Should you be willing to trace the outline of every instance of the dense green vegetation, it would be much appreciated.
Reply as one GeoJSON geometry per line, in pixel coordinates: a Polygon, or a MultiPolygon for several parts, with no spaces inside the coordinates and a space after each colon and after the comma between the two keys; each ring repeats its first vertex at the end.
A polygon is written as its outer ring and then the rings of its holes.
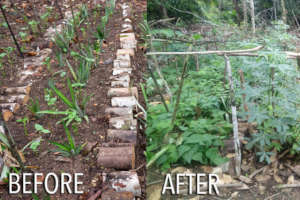
{"type": "MultiPolygon", "coordinates": [[[[216,1],[188,1],[166,1],[166,3],[150,0],[148,12],[149,20],[142,25],[147,47],[152,51],[181,52],[188,51],[192,44],[192,51],[249,49],[261,45],[265,47],[253,56],[229,56],[233,73],[234,93],[234,99],[237,105],[239,121],[247,122],[255,127],[253,131],[245,135],[247,150],[255,149],[259,161],[270,163],[270,157],[273,153],[289,149],[291,154],[300,154],[300,86],[299,81],[300,73],[298,69],[296,59],[288,59],[285,51],[296,51],[297,37],[288,30],[294,30],[295,17],[293,22],[289,22],[292,26],[287,25],[281,20],[274,21],[272,17],[267,18],[267,28],[259,17],[256,21],[258,27],[255,35],[249,35],[248,30],[237,26],[241,19],[239,19],[232,1],[223,1],[222,10],[216,1]],[[167,17],[176,17],[178,20],[161,22],[155,21],[167,17]],[[189,29],[189,22],[194,22],[193,26],[198,26],[197,30],[189,29]],[[166,10],[167,16],[163,16],[162,7],[166,10]],[[177,11],[171,7],[173,6],[186,12],[177,11]],[[246,81],[241,81],[241,73],[246,81]],[[207,22],[208,26],[201,23],[207,22]]],[[[147,151],[148,167],[154,163],[165,171],[174,163],[188,164],[195,162],[204,164],[219,165],[227,160],[220,154],[224,139],[232,137],[231,104],[230,89],[228,81],[224,74],[225,63],[223,56],[214,54],[197,56],[175,55],[166,55],[148,56],[149,69],[154,72],[154,79],[148,74],[147,79],[147,98],[148,102],[147,119],[147,151]],[[179,92],[181,95],[175,121],[172,120],[179,92]],[[184,59],[187,59],[187,72],[183,77],[184,59]],[[183,88],[179,90],[182,79],[184,79],[183,88]],[[155,85],[155,78],[160,89],[155,85]],[[164,99],[160,98],[160,92],[164,99]],[[164,100],[167,107],[163,105],[164,100]]],[[[255,2],[258,12],[267,8],[272,9],[273,4],[267,4],[267,0],[265,4],[255,2]]],[[[277,18],[281,18],[279,11],[277,18]]]]}

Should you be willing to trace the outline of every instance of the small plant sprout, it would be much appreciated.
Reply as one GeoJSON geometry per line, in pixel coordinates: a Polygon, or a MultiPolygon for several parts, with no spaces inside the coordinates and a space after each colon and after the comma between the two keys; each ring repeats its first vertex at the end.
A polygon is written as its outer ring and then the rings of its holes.
{"type": "Polygon", "coordinates": [[[42,63],[47,66],[48,71],[51,71],[51,59],[52,58],[49,57],[45,58],[44,62],[42,63]]]}
{"type": "Polygon", "coordinates": [[[57,99],[57,97],[54,97],[52,91],[53,90],[51,90],[47,88],[46,88],[44,92],[45,92],[44,98],[47,103],[48,106],[52,106],[56,103],[57,99]]]}
{"type": "Polygon", "coordinates": [[[24,133],[27,137],[28,133],[27,124],[29,121],[29,119],[26,115],[26,117],[16,120],[16,122],[23,123],[24,133]]]}
{"type": "Polygon", "coordinates": [[[67,137],[68,143],[61,144],[56,142],[51,141],[49,142],[59,148],[53,151],[58,152],[59,152],[64,156],[68,157],[72,157],[78,155],[82,149],[85,145],[85,144],[80,145],[76,147],[75,141],[71,133],[65,123],[63,124],[65,132],[67,137]]]}
{"type": "Polygon", "coordinates": [[[80,123],[84,118],[87,122],[89,122],[88,117],[85,113],[85,108],[87,103],[90,98],[90,96],[84,97],[81,103],[79,105],[78,98],[77,96],[76,96],[70,81],[71,80],[67,79],[67,84],[69,89],[70,97],[71,95],[71,100],[68,99],[60,90],[56,88],[53,81],[51,79],[49,82],[49,87],[54,91],[61,101],[67,105],[68,109],[64,111],[51,110],[47,110],[38,112],[38,113],[43,114],[62,115],[66,115],[66,117],[65,117],[56,123],[66,122],[67,127],[71,122],[75,121],[80,123]]]}
{"type": "Polygon", "coordinates": [[[46,129],[41,125],[39,124],[35,124],[35,127],[36,131],[46,134],[51,132],[50,131],[46,129]]]}
{"type": "Polygon", "coordinates": [[[31,141],[22,148],[21,152],[24,152],[27,147],[28,149],[28,147],[32,150],[36,152],[38,147],[39,147],[41,142],[43,141],[42,137],[39,137],[31,141]]]}
{"type": "Polygon", "coordinates": [[[38,111],[39,113],[40,109],[40,105],[38,99],[32,100],[34,99],[30,99],[30,104],[28,108],[29,110],[35,117],[40,118],[42,115],[41,114],[37,114],[38,111]]]}
{"type": "Polygon", "coordinates": [[[34,34],[37,34],[39,32],[38,27],[39,22],[35,21],[36,20],[32,20],[28,22],[29,25],[34,34]]]}

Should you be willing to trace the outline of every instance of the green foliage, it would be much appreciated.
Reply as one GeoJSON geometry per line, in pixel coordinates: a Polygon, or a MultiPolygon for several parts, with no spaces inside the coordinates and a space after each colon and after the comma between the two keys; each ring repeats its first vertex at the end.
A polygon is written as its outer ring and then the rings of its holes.
{"type": "Polygon", "coordinates": [[[46,129],[41,125],[39,124],[35,124],[35,127],[36,131],[46,134],[46,133],[50,133],[50,131],[46,129]]]}
{"type": "Polygon", "coordinates": [[[22,148],[21,152],[24,152],[27,147],[28,149],[28,147],[32,150],[36,152],[38,147],[40,146],[41,141],[43,141],[42,137],[39,137],[31,141],[22,148]]]}
{"type": "Polygon", "coordinates": [[[22,118],[15,121],[23,124],[24,131],[24,133],[27,137],[28,133],[27,125],[29,122],[29,118],[27,117],[23,117],[25,118],[22,118]]]}
{"type": "Polygon", "coordinates": [[[56,45],[60,50],[62,53],[66,53],[68,52],[71,41],[75,36],[75,32],[74,27],[72,24],[68,23],[64,29],[63,28],[62,33],[56,33],[56,35],[54,39],[54,41],[56,45]]]}
{"type": "Polygon", "coordinates": [[[85,109],[86,105],[90,98],[90,96],[84,96],[80,104],[79,99],[79,97],[78,99],[79,94],[76,95],[74,90],[69,79],[67,79],[67,85],[69,90],[69,94],[71,98],[71,100],[66,97],[58,88],[56,88],[53,81],[49,81],[49,86],[52,90],[59,98],[68,108],[64,111],[52,110],[47,110],[38,112],[38,114],[42,114],[61,115],[65,115],[67,116],[63,118],[57,123],[65,122],[67,126],[72,122],[74,121],[78,123],[80,123],[84,118],[88,123],[88,117],[85,113],[85,109]]]}
{"type": "Polygon", "coordinates": [[[30,99],[30,105],[28,107],[29,110],[35,117],[40,118],[42,115],[36,113],[40,111],[40,105],[38,99],[32,100],[34,99],[30,99]]]}
{"type": "Polygon", "coordinates": [[[67,137],[68,143],[61,144],[56,142],[51,141],[49,142],[57,147],[59,147],[54,151],[56,152],[60,152],[63,156],[70,157],[78,155],[82,149],[85,145],[86,144],[84,144],[77,146],[76,147],[75,141],[73,137],[66,124],[64,123],[63,122],[64,129],[67,137]]]}
{"type": "MultiPolygon", "coordinates": [[[[177,114],[174,129],[171,125],[171,119],[172,113],[167,113],[162,104],[148,107],[147,116],[147,128],[146,132],[148,144],[147,149],[147,158],[148,162],[155,163],[163,170],[167,170],[172,164],[177,163],[190,164],[194,162],[205,164],[219,165],[227,160],[222,158],[219,151],[223,144],[222,140],[227,137],[232,130],[231,124],[225,120],[226,111],[224,107],[222,99],[226,98],[227,91],[223,89],[223,85],[221,84],[222,76],[219,68],[207,67],[197,72],[193,71],[189,72],[188,77],[185,82],[183,89],[181,101],[177,114]],[[162,151],[165,153],[157,157],[162,151]]],[[[176,92],[178,87],[178,82],[176,78],[173,66],[164,69],[164,73],[168,82],[173,86],[174,92],[176,92]]],[[[153,94],[152,87],[147,86],[148,95],[153,94]]],[[[172,112],[175,104],[171,103],[168,106],[172,112]]],[[[148,81],[147,84],[153,84],[148,81]]]]}

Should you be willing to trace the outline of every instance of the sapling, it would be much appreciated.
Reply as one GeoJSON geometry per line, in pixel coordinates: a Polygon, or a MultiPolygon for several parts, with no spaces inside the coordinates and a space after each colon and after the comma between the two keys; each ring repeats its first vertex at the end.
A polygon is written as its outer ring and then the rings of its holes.
{"type": "Polygon", "coordinates": [[[29,119],[26,115],[26,117],[16,120],[16,122],[18,122],[23,123],[24,133],[27,137],[28,133],[27,124],[29,121],[29,119]]]}
{"type": "Polygon", "coordinates": [[[32,20],[28,22],[29,25],[34,34],[37,34],[39,32],[38,25],[40,23],[34,20],[32,20]]]}
{"type": "Polygon", "coordinates": [[[40,105],[38,99],[32,100],[34,99],[30,99],[30,105],[28,107],[29,110],[35,117],[40,118],[42,115],[36,113],[40,111],[40,105]]]}
{"type": "Polygon", "coordinates": [[[63,144],[51,141],[49,142],[59,148],[53,151],[61,153],[63,156],[70,157],[78,155],[82,149],[86,144],[87,143],[81,144],[83,145],[76,146],[74,137],[73,137],[66,124],[65,123],[63,124],[65,132],[67,137],[68,143],[65,143],[63,144]]]}

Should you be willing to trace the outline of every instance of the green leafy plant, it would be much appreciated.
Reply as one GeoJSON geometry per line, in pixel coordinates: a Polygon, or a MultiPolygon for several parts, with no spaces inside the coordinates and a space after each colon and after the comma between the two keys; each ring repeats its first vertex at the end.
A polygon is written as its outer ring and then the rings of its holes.
{"type": "Polygon", "coordinates": [[[40,111],[40,105],[38,99],[32,100],[34,99],[30,99],[30,105],[28,107],[29,110],[35,117],[40,118],[42,115],[36,113],[40,111]]]}
{"type": "Polygon", "coordinates": [[[66,122],[67,127],[71,122],[75,121],[79,123],[84,119],[88,122],[89,122],[88,117],[85,113],[85,108],[87,103],[90,98],[90,96],[85,96],[80,104],[78,101],[79,100],[76,96],[69,79],[67,79],[67,84],[71,98],[71,100],[68,99],[60,90],[56,88],[53,81],[51,79],[49,82],[49,86],[55,93],[63,103],[68,106],[68,109],[64,111],[51,110],[47,110],[38,112],[38,113],[43,114],[61,115],[65,115],[67,116],[63,118],[57,123],[66,122]]]}
{"type": "Polygon", "coordinates": [[[46,129],[41,125],[39,124],[35,124],[35,126],[34,126],[36,130],[37,131],[45,134],[50,133],[50,131],[46,129]]]}
{"type": "MultiPolygon", "coordinates": [[[[219,67],[203,67],[199,72],[190,71],[183,87],[181,101],[176,115],[176,119],[173,127],[171,122],[172,114],[166,111],[162,104],[154,105],[148,103],[147,118],[147,127],[146,132],[148,144],[146,153],[147,161],[147,167],[156,164],[162,170],[166,170],[170,168],[172,164],[178,163],[189,164],[196,162],[204,164],[219,165],[227,161],[227,159],[222,157],[219,151],[223,145],[223,140],[232,132],[232,127],[230,123],[225,120],[225,115],[228,114],[224,107],[222,99],[227,99],[227,90],[223,88],[222,81],[223,77],[219,67]]],[[[173,66],[164,69],[167,81],[177,89],[178,85],[173,66]]],[[[151,81],[147,81],[147,94],[156,95],[151,81]]],[[[172,112],[174,110],[175,102],[167,104],[172,112]]]]}
{"type": "Polygon", "coordinates": [[[44,90],[45,95],[44,93],[44,98],[47,103],[48,106],[52,106],[56,103],[57,99],[57,97],[54,97],[54,95],[52,91],[53,90],[51,90],[47,88],[44,90]]]}
{"type": "Polygon", "coordinates": [[[69,157],[70,157],[78,155],[82,149],[85,145],[86,144],[84,144],[77,146],[76,147],[75,141],[73,137],[66,124],[64,123],[63,122],[64,129],[67,137],[68,143],[64,143],[62,144],[55,142],[51,141],[49,142],[59,148],[54,151],[59,152],[64,156],[69,157]]]}
{"type": "Polygon", "coordinates": [[[28,133],[27,125],[29,122],[29,118],[27,117],[23,117],[25,118],[22,118],[15,121],[23,124],[24,131],[24,133],[27,137],[28,133]]]}
{"type": "Polygon", "coordinates": [[[36,20],[32,20],[28,22],[28,24],[33,32],[34,33],[38,33],[39,32],[38,27],[39,22],[35,21],[36,20]]]}
{"type": "Polygon", "coordinates": [[[39,147],[41,142],[43,141],[42,137],[39,137],[35,139],[26,144],[22,149],[21,152],[24,152],[26,149],[27,148],[29,147],[30,149],[36,152],[38,148],[39,147]]]}

